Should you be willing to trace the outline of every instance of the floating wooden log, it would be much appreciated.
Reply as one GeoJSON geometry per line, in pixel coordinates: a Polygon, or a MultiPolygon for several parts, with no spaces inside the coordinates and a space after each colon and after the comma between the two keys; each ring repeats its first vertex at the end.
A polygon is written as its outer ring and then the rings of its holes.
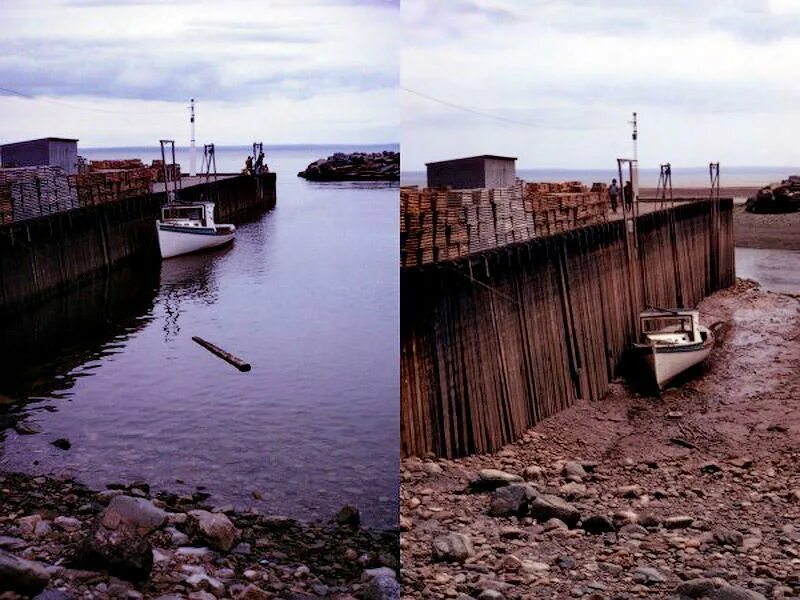
{"type": "Polygon", "coordinates": [[[198,336],[193,336],[191,339],[209,351],[232,365],[242,372],[247,372],[251,370],[251,365],[243,360],[211,343],[198,336]]]}

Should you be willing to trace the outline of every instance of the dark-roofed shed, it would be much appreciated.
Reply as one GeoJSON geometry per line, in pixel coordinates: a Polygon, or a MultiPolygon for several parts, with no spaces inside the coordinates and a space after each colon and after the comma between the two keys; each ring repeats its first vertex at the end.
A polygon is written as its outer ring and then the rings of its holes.
{"type": "Polygon", "coordinates": [[[427,187],[450,187],[454,189],[493,188],[511,187],[516,179],[515,164],[516,158],[493,155],[481,155],[470,157],[427,163],[427,187]]]}
{"type": "Polygon", "coordinates": [[[60,166],[69,174],[77,173],[78,164],[77,151],[77,139],[48,137],[38,139],[5,144],[0,147],[0,163],[4,167],[51,166],[60,166]]]}

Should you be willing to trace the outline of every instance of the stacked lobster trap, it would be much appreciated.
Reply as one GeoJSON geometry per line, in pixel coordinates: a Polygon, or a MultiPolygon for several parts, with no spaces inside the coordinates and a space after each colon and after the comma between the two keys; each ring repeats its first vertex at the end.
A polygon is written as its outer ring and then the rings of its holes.
{"type": "Polygon", "coordinates": [[[401,242],[401,266],[408,267],[452,259],[518,242],[554,234],[606,220],[608,212],[608,200],[606,184],[596,183],[590,189],[579,182],[547,183],[518,181],[511,188],[459,190],[422,188],[415,186],[401,187],[400,218],[401,242]]]}

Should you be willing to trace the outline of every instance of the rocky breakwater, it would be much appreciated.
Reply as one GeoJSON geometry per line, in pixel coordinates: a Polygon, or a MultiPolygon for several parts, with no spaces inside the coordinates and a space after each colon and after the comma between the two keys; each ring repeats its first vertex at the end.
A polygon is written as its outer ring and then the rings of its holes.
{"type": "Polygon", "coordinates": [[[518,441],[494,454],[448,460],[429,457],[404,459],[401,468],[401,578],[404,599],[450,598],[454,600],[518,600],[530,598],[758,600],[800,598],[800,417],[795,409],[800,392],[800,352],[796,340],[800,308],[795,298],[762,292],[741,281],[736,288],[715,294],[701,303],[700,310],[728,320],[733,327],[701,377],[658,398],[637,396],[618,381],[603,401],[579,403],[537,425],[518,441]]]}
{"type": "Polygon", "coordinates": [[[375,153],[367,153],[359,152],[347,154],[343,153],[336,153],[324,159],[320,159],[308,165],[304,171],[299,172],[298,176],[311,181],[400,181],[400,152],[384,151],[375,153]]]}
{"type": "Polygon", "coordinates": [[[800,210],[800,176],[792,175],[779,183],[768,185],[760,189],[754,197],[748,198],[745,207],[748,212],[757,213],[780,213],[795,212],[800,210]]]}
{"type": "Polygon", "coordinates": [[[212,507],[206,504],[207,495],[201,492],[183,496],[165,493],[151,495],[147,484],[115,485],[97,493],[75,482],[17,474],[0,474],[0,599],[67,600],[71,598],[185,598],[207,600],[218,598],[308,600],[324,598],[342,600],[399,600],[397,532],[371,532],[360,527],[358,510],[346,506],[331,522],[304,524],[287,518],[260,514],[254,509],[236,513],[231,507],[212,507]]]}

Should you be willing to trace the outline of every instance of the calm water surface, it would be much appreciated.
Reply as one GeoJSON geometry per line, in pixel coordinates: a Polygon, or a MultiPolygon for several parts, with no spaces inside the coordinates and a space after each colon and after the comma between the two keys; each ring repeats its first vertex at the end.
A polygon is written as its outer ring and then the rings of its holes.
{"type": "Polygon", "coordinates": [[[752,279],[760,283],[763,289],[780,293],[800,294],[800,251],[763,249],[741,248],[736,247],[735,251],[736,273],[737,277],[752,279]]]}
{"type": "MultiPolygon", "coordinates": [[[[397,186],[378,184],[309,184],[295,176],[307,163],[341,148],[266,149],[268,162],[278,174],[278,208],[241,225],[232,248],[169,260],[160,265],[124,269],[3,324],[0,336],[4,365],[0,388],[0,412],[7,427],[18,418],[30,418],[42,428],[41,434],[20,436],[10,427],[0,434],[0,462],[3,468],[76,476],[91,485],[145,479],[163,489],[191,491],[203,485],[217,504],[230,503],[306,519],[328,517],[346,502],[359,506],[367,523],[378,526],[396,525],[399,447],[399,314],[397,186]],[[191,341],[193,335],[204,337],[252,363],[252,372],[241,373],[191,341]],[[73,442],[70,451],[60,451],[49,443],[62,436],[73,442]],[[255,489],[264,496],[259,502],[250,496],[255,489]]],[[[81,152],[90,157],[155,157],[157,149],[150,154],[138,150],[81,152]]],[[[237,168],[247,154],[242,148],[223,156],[221,170],[237,168]]]]}

